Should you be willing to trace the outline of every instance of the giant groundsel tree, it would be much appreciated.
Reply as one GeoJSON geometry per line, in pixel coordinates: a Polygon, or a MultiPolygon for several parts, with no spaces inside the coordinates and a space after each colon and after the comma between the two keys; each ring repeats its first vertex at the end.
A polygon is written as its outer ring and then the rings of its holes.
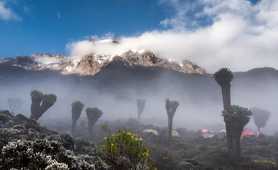
{"type": "Polygon", "coordinates": [[[270,116],[271,115],[269,111],[259,108],[255,107],[251,108],[251,109],[254,122],[257,127],[259,135],[260,133],[261,135],[261,129],[265,127],[270,116]]]}
{"type": "Polygon", "coordinates": [[[50,107],[54,105],[57,99],[56,95],[52,94],[44,94],[41,92],[37,90],[33,90],[31,93],[31,101],[32,99],[31,108],[31,114],[30,118],[34,120],[38,120],[50,107]]]}
{"type": "Polygon", "coordinates": [[[165,105],[168,118],[168,132],[169,140],[173,139],[172,138],[173,124],[173,119],[178,106],[179,106],[179,102],[177,101],[166,99],[166,103],[165,105]]]}
{"type": "Polygon", "coordinates": [[[224,111],[223,112],[224,120],[226,128],[227,145],[229,154],[231,160],[236,161],[240,159],[240,155],[241,151],[240,146],[240,137],[245,125],[248,123],[251,115],[251,111],[246,108],[238,106],[231,106],[231,83],[233,79],[233,74],[230,70],[226,68],[222,68],[214,74],[215,81],[219,84],[222,90],[222,95],[224,111]]]}
{"type": "Polygon", "coordinates": [[[93,135],[93,128],[96,123],[98,120],[103,114],[103,113],[100,109],[96,108],[87,108],[86,110],[88,121],[88,129],[90,137],[94,136],[93,135]]]}
{"type": "Polygon", "coordinates": [[[84,104],[83,103],[79,101],[76,101],[72,103],[72,135],[75,136],[76,126],[77,122],[81,115],[82,111],[84,107],[84,104]]]}
{"type": "Polygon", "coordinates": [[[146,102],[146,100],[142,99],[137,99],[137,119],[140,120],[141,118],[141,116],[144,110],[146,102]]]}
{"type": "Polygon", "coordinates": [[[226,127],[227,138],[228,146],[228,152],[229,150],[230,157],[233,161],[237,161],[240,159],[241,153],[240,140],[241,134],[245,126],[249,121],[252,114],[252,112],[246,108],[234,105],[223,111],[224,120],[226,127]]]}

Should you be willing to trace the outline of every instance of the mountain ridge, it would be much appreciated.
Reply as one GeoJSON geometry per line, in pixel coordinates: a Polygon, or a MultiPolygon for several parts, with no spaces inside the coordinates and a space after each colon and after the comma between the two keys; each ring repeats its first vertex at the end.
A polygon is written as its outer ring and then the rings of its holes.
{"type": "Polygon", "coordinates": [[[30,56],[19,56],[15,58],[7,58],[0,60],[0,64],[4,65],[3,64],[22,68],[26,70],[32,70],[36,71],[45,70],[57,71],[63,74],[76,74],[85,76],[90,75],[94,76],[95,75],[107,66],[112,63],[117,62],[129,67],[141,66],[151,68],[159,68],[183,73],[192,74],[199,74],[201,75],[206,74],[206,70],[193,63],[187,60],[185,60],[181,63],[176,62],[161,58],[156,55],[152,52],[143,50],[139,51],[134,51],[130,50],[122,54],[113,56],[93,54],[87,55],[80,57],[68,57],[59,55],[43,54],[37,54],[30,56]]]}

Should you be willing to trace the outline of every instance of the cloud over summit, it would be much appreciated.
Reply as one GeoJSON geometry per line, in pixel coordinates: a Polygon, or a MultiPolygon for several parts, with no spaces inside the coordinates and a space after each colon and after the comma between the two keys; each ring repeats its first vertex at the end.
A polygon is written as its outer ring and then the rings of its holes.
{"type": "Polygon", "coordinates": [[[84,55],[91,53],[107,54],[111,55],[118,54],[131,49],[139,50],[144,49],[152,50],[160,56],[166,58],[170,58],[174,60],[181,61],[187,59],[192,61],[208,70],[209,72],[213,72],[222,67],[229,67],[234,71],[242,71],[257,67],[273,67],[278,68],[278,1],[274,0],[266,0],[260,1],[254,4],[249,1],[237,0],[197,0],[192,2],[179,0],[161,0],[162,5],[170,5],[176,13],[172,16],[160,22],[168,29],[152,30],[148,31],[136,36],[120,37],[120,44],[115,44],[103,41],[102,38],[98,38],[93,42],[89,40],[82,40],[70,43],[67,47],[69,48],[71,55],[77,56],[84,55]]]}

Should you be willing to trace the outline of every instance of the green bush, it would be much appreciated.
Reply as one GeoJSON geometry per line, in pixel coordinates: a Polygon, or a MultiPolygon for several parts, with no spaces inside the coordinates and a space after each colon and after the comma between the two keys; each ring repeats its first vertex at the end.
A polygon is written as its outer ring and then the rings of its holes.
{"type": "Polygon", "coordinates": [[[153,169],[151,168],[150,157],[150,152],[148,148],[144,145],[142,138],[131,132],[122,130],[106,138],[105,139],[101,147],[102,148],[102,152],[110,164],[114,167],[114,166],[121,169],[135,169],[139,168],[144,169],[153,169]]]}

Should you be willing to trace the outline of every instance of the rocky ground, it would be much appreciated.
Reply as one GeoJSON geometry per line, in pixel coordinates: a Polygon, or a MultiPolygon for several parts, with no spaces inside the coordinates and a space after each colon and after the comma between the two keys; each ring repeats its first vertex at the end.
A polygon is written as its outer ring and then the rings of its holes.
{"type": "Polygon", "coordinates": [[[101,158],[98,154],[94,145],[88,142],[75,140],[69,135],[60,134],[42,127],[36,122],[27,118],[23,115],[19,114],[15,116],[11,115],[8,111],[0,111],[0,146],[1,150],[0,161],[0,169],[24,169],[28,170],[45,169],[50,170],[59,169],[70,169],[75,170],[79,169],[84,170],[105,169],[109,169],[109,167],[101,158]]]}
{"type": "MultiPolygon", "coordinates": [[[[59,133],[40,126],[37,122],[33,121],[21,114],[15,116],[7,111],[0,111],[0,147],[1,151],[0,158],[0,169],[45,169],[49,170],[76,169],[86,170],[95,169],[117,169],[115,164],[126,164],[132,162],[127,155],[122,156],[114,160],[109,160],[103,154],[100,148],[104,138],[116,133],[120,129],[127,129],[133,132],[142,138],[144,143],[150,150],[150,157],[153,166],[160,170],[182,170],[191,169],[195,170],[220,169],[227,170],[232,169],[233,165],[231,165],[227,157],[225,137],[216,136],[212,138],[203,139],[197,132],[188,131],[185,129],[176,129],[176,135],[170,143],[168,140],[166,128],[157,127],[150,125],[144,125],[133,119],[125,121],[111,122],[100,122],[95,128],[95,135],[90,139],[84,131],[74,138],[62,132],[61,128],[59,133]],[[93,140],[95,144],[91,143],[93,140]]],[[[278,161],[278,136],[259,136],[261,137],[246,138],[242,139],[242,160],[236,170],[273,170],[278,169],[277,165],[278,161]]],[[[139,170],[156,169],[152,167],[144,167],[139,170]]],[[[64,132],[69,127],[65,123],[64,132]]]]}

